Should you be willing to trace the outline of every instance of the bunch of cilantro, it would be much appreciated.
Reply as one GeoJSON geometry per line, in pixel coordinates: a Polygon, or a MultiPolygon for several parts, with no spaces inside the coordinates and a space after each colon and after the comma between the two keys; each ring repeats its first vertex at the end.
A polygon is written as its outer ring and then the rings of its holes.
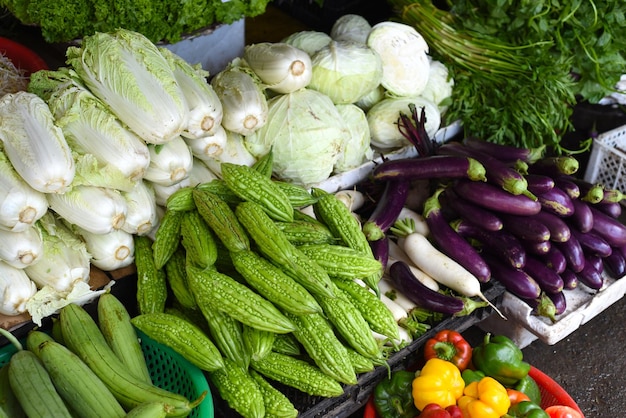
{"type": "Polygon", "coordinates": [[[210,26],[214,24],[230,24],[244,17],[253,17],[264,13],[269,0],[138,0],[112,0],[108,1],[96,0],[0,0],[0,7],[4,7],[23,24],[39,26],[45,40],[51,43],[68,42],[94,33],[112,31],[120,27],[141,33],[155,43],[161,41],[172,43],[180,41],[182,36],[210,26]]]}
{"type": "Polygon", "coordinates": [[[572,129],[570,117],[574,106],[580,101],[595,103],[613,91],[617,82],[626,69],[626,20],[622,0],[448,0],[443,4],[436,5],[430,0],[389,0],[401,20],[416,27],[430,45],[431,54],[447,64],[455,79],[455,88],[447,118],[461,120],[467,133],[494,142],[529,148],[545,145],[559,153],[575,151],[562,149],[559,144],[563,134],[572,129]]]}

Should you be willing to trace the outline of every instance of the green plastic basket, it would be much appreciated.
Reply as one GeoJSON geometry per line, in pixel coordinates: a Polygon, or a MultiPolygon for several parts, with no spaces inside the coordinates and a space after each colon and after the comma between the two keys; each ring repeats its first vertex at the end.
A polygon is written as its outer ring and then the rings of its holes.
{"type": "MultiPolygon", "coordinates": [[[[214,418],[214,406],[209,386],[206,377],[202,371],[173,350],[153,340],[137,329],[137,332],[153,383],[159,387],[184,396],[192,401],[198,399],[206,390],[207,394],[204,399],[188,416],[192,418],[214,418]]],[[[17,349],[10,344],[0,349],[0,368],[8,362],[17,349]]]]}

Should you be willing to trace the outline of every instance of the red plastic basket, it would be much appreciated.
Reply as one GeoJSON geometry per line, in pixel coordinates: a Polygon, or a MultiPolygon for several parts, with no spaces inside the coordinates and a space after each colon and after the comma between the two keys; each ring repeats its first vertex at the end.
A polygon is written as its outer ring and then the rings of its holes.
{"type": "Polygon", "coordinates": [[[40,70],[48,69],[47,63],[38,55],[33,51],[21,44],[0,36],[0,51],[13,62],[16,67],[25,71],[28,75],[40,70]]]}
{"type": "MultiPolygon", "coordinates": [[[[538,384],[542,397],[541,407],[545,409],[550,406],[557,405],[569,406],[579,412],[584,418],[584,415],[576,403],[568,393],[556,382],[548,376],[536,368],[532,366],[531,367],[529,374],[538,384]]],[[[365,406],[363,418],[379,418],[376,411],[371,397],[365,406]]]]}

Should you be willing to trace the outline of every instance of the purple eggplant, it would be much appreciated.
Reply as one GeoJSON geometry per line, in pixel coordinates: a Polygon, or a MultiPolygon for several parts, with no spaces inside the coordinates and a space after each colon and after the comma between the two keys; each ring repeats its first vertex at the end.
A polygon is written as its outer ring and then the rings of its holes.
{"type": "Polygon", "coordinates": [[[479,150],[466,146],[458,142],[449,142],[437,148],[437,154],[442,155],[450,155],[463,156],[469,158],[473,158],[480,162],[485,168],[486,172],[487,181],[491,183],[499,186],[506,191],[514,195],[526,195],[534,199],[534,196],[528,191],[526,178],[516,170],[497,158],[479,150]]]}
{"type": "Polygon", "coordinates": [[[537,213],[541,210],[541,203],[524,195],[514,195],[493,184],[482,182],[476,182],[465,180],[458,180],[453,187],[456,193],[463,198],[482,207],[489,209],[497,213],[507,213],[519,215],[533,215],[537,213]]]}
{"type": "Polygon", "coordinates": [[[543,291],[554,293],[562,291],[564,284],[562,279],[558,273],[549,267],[541,260],[533,256],[530,256],[526,258],[526,263],[523,269],[530,276],[535,280],[543,291]]]}
{"type": "Polygon", "coordinates": [[[565,241],[569,239],[571,235],[571,230],[567,223],[559,216],[544,210],[543,210],[538,213],[532,217],[539,221],[543,224],[549,229],[550,233],[550,238],[552,241],[559,242],[565,241]]]}
{"type": "Polygon", "coordinates": [[[567,260],[561,251],[555,246],[551,246],[548,252],[544,254],[539,256],[547,266],[553,270],[558,274],[560,274],[564,272],[567,266],[567,260]]]}
{"type": "Polygon", "coordinates": [[[573,236],[578,240],[585,253],[595,255],[601,257],[606,257],[610,255],[612,251],[612,248],[607,241],[593,231],[583,233],[573,228],[572,232],[573,236]]]}
{"type": "Polygon", "coordinates": [[[537,242],[548,241],[550,238],[550,231],[547,226],[534,217],[532,216],[524,216],[505,214],[501,214],[500,216],[503,222],[505,229],[517,237],[523,240],[537,242]]]}
{"type": "Polygon", "coordinates": [[[572,224],[576,228],[580,231],[584,233],[591,231],[593,227],[593,214],[590,207],[590,204],[586,202],[579,199],[573,199],[572,201],[574,208],[574,213],[568,218],[568,222],[572,224]]]}
{"type": "Polygon", "coordinates": [[[555,187],[555,182],[553,178],[549,176],[538,174],[531,174],[533,173],[525,175],[528,185],[528,190],[535,195],[539,194],[544,193],[555,187]]]}
{"type": "Polygon", "coordinates": [[[590,207],[593,217],[593,224],[592,231],[596,232],[599,236],[603,238],[612,246],[620,247],[621,246],[626,245],[626,226],[616,219],[602,212],[590,205],[590,207]]]}
{"type": "Polygon", "coordinates": [[[485,283],[490,280],[491,274],[489,267],[475,248],[452,228],[441,212],[441,205],[438,198],[444,189],[439,189],[425,202],[423,215],[428,225],[431,237],[440,250],[461,265],[476,277],[481,283],[485,283]]]}
{"type": "Polygon", "coordinates": [[[595,208],[604,213],[614,218],[620,218],[622,211],[622,207],[621,203],[615,202],[607,202],[603,201],[593,205],[595,208]]]}
{"type": "Polygon", "coordinates": [[[514,268],[522,268],[526,260],[526,252],[521,242],[512,234],[505,230],[495,231],[488,231],[462,220],[454,222],[454,228],[463,238],[475,240],[479,242],[484,252],[494,254],[506,261],[514,268]]]}
{"type": "Polygon", "coordinates": [[[559,216],[564,217],[571,216],[575,211],[572,200],[568,194],[558,187],[555,187],[545,193],[537,195],[537,198],[541,205],[543,210],[547,211],[559,216]]]}
{"type": "Polygon", "coordinates": [[[559,249],[567,259],[568,268],[570,268],[574,273],[578,273],[584,268],[585,264],[585,259],[583,250],[580,244],[576,238],[573,235],[569,240],[562,242],[554,243],[559,249]]]}
{"type": "Polygon", "coordinates": [[[555,314],[560,315],[564,313],[567,307],[567,301],[565,293],[562,291],[558,292],[546,292],[546,294],[550,300],[551,300],[555,307],[555,314]]]}
{"type": "Polygon", "coordinates": [[[563,280],[564,284],[564,290],[572,290],[578,287],[578,282],[579,282],[577,274],[572,271],[571,269],[567,268],[560,274],[563,280]]]}
{"type": "Polygon", "coordinates": [[[452,210],[456,215],[456,216],[483,228],[489,230],[496,231],[502,229],[503,225],[502,221],[496,214],[489,210],[475,204],[462,198],[450,188],[446,188],[446,189],[441,196],[443,206],[452,210]]]}
{"type": "Polygon", "coordinates": [[[369,242],[381,239],[397,219],[407,199],[410,188],[410,181],[403,179],[394,179],[386,182],[384,190],[368,220],[363,224],[362,229],[369,242]]]}
{"type": "Polygon", "coordinates": [[[567,193],[570,198],[575,199],[579,198],[580,194],[580,189],[577,183],[572,180],[571,176],[567,176],[563,175],[564,176],[559,176],[554,179],[556,187],[560,188],[562,190],[567,193]]]}
{"type": "Polygon", "coordinates": [[[568,156],[557,156],[555,157],[547,157],[540,159],[533,164],[529,166],[529,172],[532,173],[547,175],[553,177],[560,175],[572,175],[578,171],[580,164],[574,157],[568,156]]]}
{"type": "Polygon", "coordinates": [[[626,260],[621,252],[616,248],[611,254],[603,259],[606,271],[614,278],[617,279],[623,277],[626,273],[626,260]]]}
{"type": "Polygon", "coordinates": [[[462,140],[464,145],[481,151],[506,162],[515,162],[521,160],[531,165],[543,157],[545,150],[545,144],[535,148],[523,148],[510,145],[505,145],[483,140],[476,137],[467,137],[462,140]]]}
{"type": "Polygon", "coordinates": [[[603,287],[604,283],[604,279],[602,274],[594,265],[593,260],[589,260],[589,262],[585,262],[583,269],[578,273],[579,282],[593,290],[599,290],[603,287]]]}
{"type": "Polygon", "coordinates": [[[624,200],[625,196],[624,195],[620,190],[612,188],[606,188],[606,186],[603,190],[603,197],[600,203],[619,203],[624,200]]]}
{"type": "Polygon", "coordinates": [[[376,259],[380,262],[385,272],[389,259],[389,239],[387,234],[380,239],[373,241],[368,241],[369,245],[372,250],[372,253],[375,259],[376,259]]]}
{"type": "Polygon", "coordinates": [[[553,323],[557,322],[556,315],[556,308],[551,298],[543,291],[538,298],[526,299],[521,299],[526,303],[533,309],[533,313],[536,315],[548,318],[553,323]]]}
{"type": "Polygon", "coordinates": [[[392,284],[396,289],[408,298],[421,307],[436,312],[457,316],[462,316],[467,315],[480,307],[489,306],[486,302],[480,301],[476,301],[470,298],[447,295],[433,290],[429,288],[416,278],[407,264],[402,261],[395,261],[389,269],[389,277],[392,284]]]}
{"type": "Polygon", "coordinates": [[[539,297],[541,293],[541,289],[538,283],[529,275],[523,270],[514,268],[508,263],[502,261],[495,256],[486,254],[485,259],[489,265],[492,272],[493,279],[499,281],[505,288],[509,292],[523,299],[535,299],[539,297]]]}
{"type": "Polygon", "coordinates": [[[376,166],[373,170],[371,177],[374,180],[404,179],[409,180],[439,178],[467,178],[473,181],[485,181],[485,167],[475,159],[460,156],[444,155],[432,155],[416,158],[408,158],[392,160],[387,160],[376,166]]]}
{"type": "Polygon", "coordinates": [[[586,263],[590,263],[593,268],[601,273],[603,272],[604,268],[604,264],[602,259],[603,258],[593,254],[585,254],[586,263]]]}
{"type": "Polygon", "coordinates": [[[587,181],[583,179],[577,178],[572,177],[571,180],[575,182],[578,186],[580,190],[580,194],[579,198],[583,201],[588,202],[593,204],[598,203],[603,200],[604,194],[604,186],[601,184],[594,184],[587,181]]]}
{"type": "Polygon", "coordinates": [[[546,254],[550,251],[553,246],[550,241],[531,241],[519,240],[527,253],[542,256],[546,254]]]}

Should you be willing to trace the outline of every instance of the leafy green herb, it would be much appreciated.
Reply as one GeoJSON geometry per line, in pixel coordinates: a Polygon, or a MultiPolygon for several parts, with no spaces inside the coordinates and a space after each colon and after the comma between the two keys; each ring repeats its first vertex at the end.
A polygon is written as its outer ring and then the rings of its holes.
{"type": "Polygon", "coordinates": [[[448,65],[455,79],[455,87],[447,118],[461,120],[467,132],[494,142],[511,144],[524,147],[549,146],[559,153],[570,152],[558,146],[562,135],[571,129],[570,117],[577,100],[585,100],[594,103],[612,91],[625,68],[626,22],[621,0],[574,0],[566,2],[554,0],[539,0],[531,2],[520,0],[448,0],[445,9],[436,7],[431,0],[388,0],[401,20],[416,27],[429,43],[432,55],[448,65]]]}

